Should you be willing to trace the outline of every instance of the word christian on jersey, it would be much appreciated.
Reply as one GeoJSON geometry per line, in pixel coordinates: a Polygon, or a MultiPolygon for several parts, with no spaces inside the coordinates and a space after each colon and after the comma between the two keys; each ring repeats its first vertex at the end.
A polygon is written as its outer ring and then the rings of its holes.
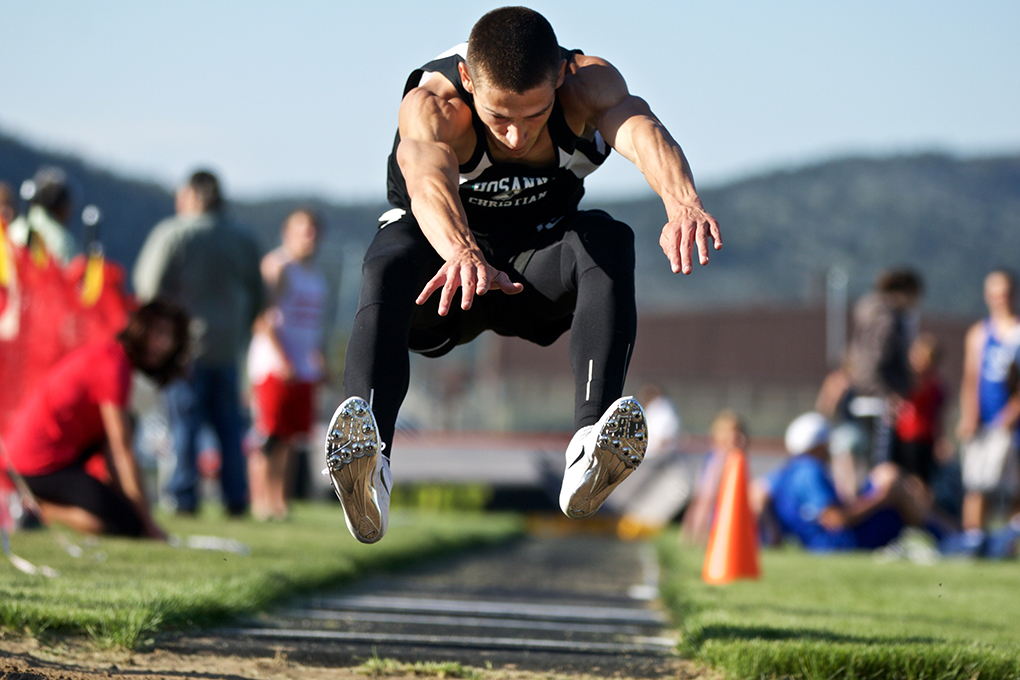
{"type": "Polygon", "coordinates": [[[479,194],[491,194],[490,199],[471,195],[467,200],[469,204],[485,207],[511,207],[530,204],[539,201],[547,195],[547,190],[527,196],[520,196],[523,192],[548,183],[549,177],[515,177],[504,177],[498,180],[474,182],[464,187],[471,192],[479,194]]]}

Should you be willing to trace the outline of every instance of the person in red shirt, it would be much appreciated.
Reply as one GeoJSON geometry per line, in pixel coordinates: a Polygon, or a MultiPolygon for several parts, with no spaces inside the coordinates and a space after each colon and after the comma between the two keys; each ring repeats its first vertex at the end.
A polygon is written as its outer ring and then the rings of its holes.
{"type": "Polygon", "coordinates": [[[158,299],[138,309],[119,336],[77,348],[50,369],[23,402],[3,438],[7,465],[21,476],[35,496],[46,523],[57,522],[86,533],[119,535],[165,539],[166,535],[152,520],[131,442],[128,405],[134,368],[144,372],[161,385],[184,372],[188,346],[188,316],[179,306],[158,299]],[[105,456],[110,477],[105,481],[89,474],[91,460],[98,455],[105,456]]]}
{"type": "Polygon", "coordinates": [[[937,370],[937,366],[940,352],[936,339],[931,334],[921,334],[912,344],[909,353],[909,362],[914,373],[914,385],[906,400],[902,402],[896,418],[894,448],[892,458],[906,473],[916,475],[930,487],[934,470],[935,445],[941,433],[941,425],[944,400],[944,389],[937,370]]]}

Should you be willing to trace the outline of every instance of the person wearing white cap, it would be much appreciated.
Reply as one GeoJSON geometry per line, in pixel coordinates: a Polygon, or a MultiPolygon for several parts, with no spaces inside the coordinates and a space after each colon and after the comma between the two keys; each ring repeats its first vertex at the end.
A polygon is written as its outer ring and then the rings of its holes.
{"type": "Polygon", "coordinates": [[[927,510],[917,490],[911,490],[894,464],[883,464],[874,468],[858,499],[846,505],[839,500],[828,468],[830,425],[820,413],[810,412],[800,416],[790,423],[785,434],[785,445],[791,457],[762,481],[756,482],[755,505],[758,511],[769,504],[783,534],[795,536],[808,550],[821,552],[878,548],[894,540],[906,524],[922,524],[927,510]]]}

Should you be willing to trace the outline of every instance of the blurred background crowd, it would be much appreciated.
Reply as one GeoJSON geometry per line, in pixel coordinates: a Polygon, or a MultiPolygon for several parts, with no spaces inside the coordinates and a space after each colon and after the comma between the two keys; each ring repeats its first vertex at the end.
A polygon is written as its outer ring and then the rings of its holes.
{"type": "MultiPolygon", "coordinates": [[[[46,165],[15,189],[0,183],[0,370],[4,384],[0,417],[9,468],[35,488],[41,517],[86,529],[105,529],[46,511],[59,459],[74,463],[130,501],[112,514],[134,506],[139,522],[120,532],[160,536],[146,509],[155,503],[180,514],[198,513],[203,501],[213,501],[232,516],[285,520],[289,497],[327,497],[329,487],[317,477],[319,428],[338,400],[345,323],[357,288],[358,241],[320,249],[330,225],[316,206],[278,205],[270,238],[244,221],[244,209],[231,209],[214,172],[197,170],[176,191],[171,215],[145,229],[130,269],[105,254],[103,210],[88,206],[63,168],[46,165]],[[118,335],[134,374],[129,387],[111,393],[124,418],[123,451],[137,471],[87,439],[118,440],[101,408],[91,430],[52,404],[88,410],[68,396],[74,356],[91,381],[105,363],[82,352],[118,335]],[[162,360],[184,355],[178,372],[132,351],[122,329],[153,303],[171,305],[163,316],[186,315],[188,332],[167,345],[162,360]],[[80,428],[79,448],[110,465],[62,457],[52,438],[48,463],[32,462],[27,443],[42,441],[46,427],[80,428]]],[[[926,272],[914,267],[884,268],[855,301],[845,268],[826,270],[822,305],[644,313],[629,382],[648,414],[650,439],[646,463],[608,502],[604,515],[625,539],[654,534],[679,519],[683,541],[702,544],[710,531],[723,460],[733,450],[748,452],[754,476],[750,494],[766,544],[792,540],[812,550],[872,549],[905,550],[898,540],[909,526],[926,533],[931,552],[994,558],[1012,555],[1020,532],[1017,369],[1020,336],[1014,273],[1003,267],[957,285],[982,292],[986,315],[980,319],[921,317],[926,272]]],[[[407,483],[481,483],[489,504],[533,510],[554,506],[541,492],[559,473],[549,454],[562,448],[571,381],[562,341],[548,350],[493,336],[431,365],[415,364],[423,385],[410,395],[398,425],[407,483]],[[518,455],[519,469],[484,468],[485,452],[501,448],[518,455]]],[[[8,522],[32,523],[8,480],[8,522]]],[[[158,335],[149,321],[139,333],[158,355],[158,335]]]]}

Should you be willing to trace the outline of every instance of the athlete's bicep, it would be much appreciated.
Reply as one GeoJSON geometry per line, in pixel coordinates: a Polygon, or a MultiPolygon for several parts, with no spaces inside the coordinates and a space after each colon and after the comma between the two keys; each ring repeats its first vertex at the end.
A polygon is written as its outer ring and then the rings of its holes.
{"type": "Polygon", "coordinates": [[[413,200],[420,188],[442,185],[449,189],[457,185],[458,165],[456,156],[449,144],[442,142],[417,140],[404,138],[399,144],[396,153],[397,162],[404,177],[409,195],[413,200]]]}
{"type": "Polygon", "coordinates": [[[462,101],[444,98],[420,86],[409,91],[402,100],[399,111],[399,132],[402,140],[415,140],[419,141],[453,143],[464,134],[465,129],[470,127],[470,112],[462,101]]]}
{"type": "Polygon", "coordinates": [[[609,145],[630,160],[634,160],[634,144],[633,137],[636,126],[647,122],[659,123],[644,100],[630,93],[622,74],[608,62],[596,57],[578,57],[577,82],[582,101],[587,110],[589,124],[596,128],[609,145]]]}
{"type": "Polygon", "coordinates": [[[627,159],[636,162],[635,134],[640,126],[649,124],[658,125],[658,121],[644,100],[632,95],[628,95],[617,104],[603,113],[599,120],[598,130],[609,145],[627,159]]]}

